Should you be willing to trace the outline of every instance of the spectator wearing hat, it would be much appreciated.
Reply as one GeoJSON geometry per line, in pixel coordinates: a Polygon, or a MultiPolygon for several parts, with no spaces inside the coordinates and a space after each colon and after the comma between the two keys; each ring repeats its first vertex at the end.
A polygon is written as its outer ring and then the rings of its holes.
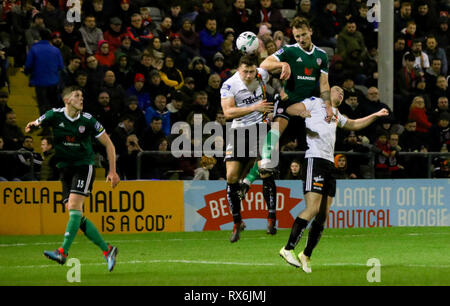
{"type": "Polygon", "coordinates": [[[51,44],[59,49],[63,58],[64,64],[67,65],[73,53],[71,49],[63,43],[60,32],[54,31],[56,32],[52,32],[51,36],[51,40],[50,42],[51,44]]]}
{"type": "Polygon", "coordinates": [[[82,69],[86,69],[87,67],[86,59],[88,55],[87,53],[87,49],[85,44],[82,40],[76,42],[73,51],[73,53],[80,58],[81,62],[81,67],[82,69]]]}
{"type": "Polygon", "coordinates": [[[193,77],[186,77],[185,79],[184,86],[180,89],[180,93],[183,95],[183,99],[184,103],[183,108],[186,111],[190,111],[190,107],[192,106],[193,100],[193,96],[196,89],[195,88],[195,81],[193,77]]]}
{"type": "Polygon", "coordinates": [[[142,17],[139,13],[134,13],[131,17],[131,26],[127,28],[127,32],[130,37],[132,42],[132,46],[142,51],[148,47],[150,42],[154,37],[153,33],[148,29],[144,28],[142,22],[142,17]]]}
{"type": "Polygon", "coordinates": [[[216,73],[220,75],[226,68],[224,66],[224,57],[222,53],[221,52],[217,52],[213,57],[212,64],[210,67],[211,69],[211,73],[216,73]]]}
{"type": "Polygon", "coordinates": [[[190,63],[189,63],[186,75],[193,78],[195,82],[195,91],[204,90],[208,82],[208,80],[210,73],[210,69],[206,64],[206,63],[203,58],[199,57],[194,57],[190,63]]]}
{"type": "Polygon", "coordinates": [[[54,46],[50,45],[49,40],[51,39],[50,32],[44,28],[40,32],[41,40],[37,43],[33,45],[27,55],[24,73],[30,75],[29,84],[35,88],[39,111],[42,116],[49,108],[61,106],[58,103],[58,97],[57,86],[59,82],[59,73],[64,69],[64,65],[60,50],[54,46]]]}
{"type": "Polygon", "coordinates": [[[64,25],[60,33],[61,33],[61,38],[64,44],[70,48],[72,51],[75,47],[75,43],[81,40],[82,38],[81,34],[77,28],[75,26],[74,22],[69,21],[65,19],[64,24],[64,25]]]}
{"type": "Polygon", "coordinates": [[[135,96],[130,96],[126,98],[125,103],[126,105],[121,117],[126,116],[132,116],[134,119],[134,125],[135,133],[138,135],[142,135],[147,125],[145,119],[144,112],[139,108],[138,103],[138,98],[135,96]]]}
{"type": "Polygon", "coordinates": [[[185,18],[183,21],[182,26],[179,32],[180,38],[183,45],[188,53],[190,59],[191,58],[201,55],[200,54],[200,38],[198,32],[194,31],[192,21],[189,19],[185,18]]]}
{"type": "Polygon", "coordinates": [[[151,101],[155,101],[154,100],[157,95],[161,94],[167,97],[173,89],[165,84],[162,80],[160,72],[156,69],[155,69],[150,72],[149,78],[149,82],[147,84],[149,94],[150,92],[150,97],[151,101]]]}
{"type": "Polygon", "coordinates": [[[145,116],[147,124],[148,125],[151,123],[153,118],[157,117],[161,118],[162,122],[162,130],[167,137],[170,133],[171,125],[170,117],[170,113],[166,107],[167,103],[167,97],[161,94],[160,94],[155,97],[153,104],[148,107],[145,111],[145,116]]]}
{"type": "Polygon", "coordinates": [[[139,109],[145,112],[145,111],[150,105],[150,96],[148,92],[144,90],[145,79],[144,75],[139,73],[137,73],[134,78],[134,84],[125,92],[128,97],[132,96],[136,96],[138,100],[138,105],[139,109]]]}
{"type": "Polygon", "coordinates": [[[177,90],[181,88],[184,84],[184,80],[183,75],[180,69],[176,68],[175,65],[174,59],[170,56],[166,56],[164,60],[164,64],[163,68],[159,71],[161,78],[162,81],[169,87],[175,90],[177,90]]]}
{"type": "Polygon", "coordinates": [[[114,17],[110,19],[109,23],[109,27],[103,34],[104,39],[109,43],[109,48],[111,53],[115,53],[116,50],[121,47],[122,43],[121,42],[121,34],[125,32],[123,31],[122,26],[122,22],[118,17],[114,17]]]}
{"type": "Polygon", "coordinates": [[[111,67],[115,64],[115,57],[114,53],[110,51],[109,45],[108,41],[104,40],[99,40],[97,50],[95,56],[99,64],[100,65],[104,67],[110,68],[111,67]]]}
{"type": "Polygon", "coordinates": [[[118,53],[118,55],[116,55],[116,61],[114,66],[113,67],[113,72],[115,73],[116,79],[116,83],[120,84],[123,88],[129,88],[133,83],[133,79],[135,74],[131,67],[130,63],[129,65],[129,60],[127,55],[123,53],[118,53]]]}
{"type": "Polygon", "coordinates": [[[65,19],[66,21],[66,16],[65,12],[61,11],[59,7],[59,0],[47,0],[45,5],[44,8],[39,12],[41,13],[45,23],[46,27],[52,31],[59,31],[63,26],[65,19]]]}
{"type": "Polygon", "coordinates": [[[103,33],[101,29],[97,27],[96,22],[95,16],[91,15],[86,15],[84,19],[83,24],[79,30],[82,36],[83,40],[86,44],[87,52],[89,54],[95,54],[100,40],[104,40],[103,33]]]}
{"type": "Polygon", "coordinates": [[[205,58],[206,62],[210,64],[214,55],[219,51],[221,51],[221,47],[224,40],[222,35],[218,32],[217,27],[217,20],[213,18],[208,18],[205,24],[205,28],[199,32],[200,42],[200,53],[203,58],[205,58]]]}
{"type": "Polygon", "coordinates": [[[175,67],[176,67],[182,71],[185,71],[189,63],[189,54],[186,48],[183,44],[179,33],[172,33],[170,37],[170,44],[164,49],[164,53],[168,56],[172,57],[173,58],[175,63],[175,67]]]}
{"type": "Polygon", "coordinates": [[[44,17],[39,13],[37,13],[33,16],[31,25],[25,32],[25,36],[27,48],[27,52],[31,48],[33,44],[41,40],[40,32],[41,30],[46,28],[44,21],[44,17]]]}
{"type": "Polygon", "coordinates": [[[115,57],[118,58],[121,54],[125,54],[127,56],[130,67],[135,67],[133,66],[137,64],[135,63],[139,63],[141,59],[142,51],[138,49],[132,45],[132,41],[130,35],[127,33],[123,33],[120,37],[121,41],[121,45],[115,52],[115,57]]]}

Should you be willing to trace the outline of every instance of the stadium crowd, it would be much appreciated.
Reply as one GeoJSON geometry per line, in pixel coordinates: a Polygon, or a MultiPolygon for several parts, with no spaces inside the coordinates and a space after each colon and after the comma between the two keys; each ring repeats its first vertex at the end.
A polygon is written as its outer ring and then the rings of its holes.
{"type": "MultiPolygon", "coordinates": [[[[341,113],[353,119],[365,116],[382,108],[389,108],[390,116],[357,133],[339,130],[335,150],[345,153],[336,156],[336,166],[342,178],[427,178],[426,157],[398,154],[402,152],[447,152],[450,145],[449,82],[450,37],[448,29],[450,2],[445,0],[395,0],[394,57],[395,80],[393,109],[381,101],[377,86],[378,36],[377,22],[368,22],[369,8],[364,0],[170,0],[78,0],[74,8],[66,7],[67,0],[3,0],[0,13],[0,150],[19,150],[21,155],[0,155],[0,180],[48,180],[57,178],[50,130],[42,130],[41,153],[33,151],[33,137],[23,133],[23,127],[17,125],[16,113],[8,106],[9,92],[8,69],[22,69],[35,89],[38,108],[41,115],[51,108],[64,106],[60,94],[66,86],[78,86],[83,92],[85,109],[102,123],[115,145],[118,157],[117,168],[122,179],[137,179],[137,153],[144,151],[157,151],[162,153],[143,156],[140,169],[142,179],[225,179],[225,166],[222,158],[174,157],[169,153],[173,139],[179,135],[171,135],[171,127],[178,122],[193,123],[195,114],[201,115],[203,125],[214,120],[225,128],[226,122],[221,106],[220,85],[235,72],[240,55],[234,43],[242,31],[251,31],[257,34],[260,41],[258,55],[260,62],[284,45],[296,43],[291,37],[290,20],[296,16],[307,17],[313,29],[313,43],[329,53],[329,86],[340,85],[345,91],[344,103],[339,108],[341,113]],[[369,154],[355,155],[344,152],[374,153],[374,163],[369,163],[369,154]],[[31,159],[35,171],[30,175],[31,159]],[[80,7],[81,14],[74,13],[80,7]]],[[[292,119],[280,142],[281,152],[305,151],[303,120],[292,119]]],[[[301,156],[282,154],[279,179],[298,179],[301,156]]],[[[433,162],[433,177],[449,177],[449,159],[437,156],[433,162]]],[[[269,96],[279,90],[282,85],[274,74],[267,89],[269,96]]],[[[107,167],[102,147],[98,146],[98,166],[107,167]]],[[[214,148],[225,149],[225,136],[214,139],[214,148]]]]}

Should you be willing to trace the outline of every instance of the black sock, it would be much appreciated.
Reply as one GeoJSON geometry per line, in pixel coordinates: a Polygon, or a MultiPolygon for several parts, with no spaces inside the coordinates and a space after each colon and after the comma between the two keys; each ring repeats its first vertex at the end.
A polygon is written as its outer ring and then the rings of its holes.
{"type": "Polygon", "coordinates": [[[231,184],[227,183],[227,198],[232,214],[234,223],[238,223],[241,222],[241,201],[238,194],[239,188],[240,188],[239,183],[235,183],[231,184]]]}
{"type": "Polygon", "coordinates": [[[264,178],[263,181],[263,195],[265,200],[268,207],[268,218],[271,219],[276,219],[276,193],[277,193],[275,181],[272,175],[271,177],[264,178]]]}
{"type": "Polygon", "coordinates": [[[303,233],[309,222],[309,221],[297,217],[295,220],[291,230],[290,236],[287,244],[285,248],[287,250],[294,250],[303,233]]]}
{"type": "Polygon", "coordinates": [[[310,257],[314,248],[316,247],[322,235],[324,228],[323,224],[314,220],[309,231],[307,243],[306,247],[304,251],[304,255],[310,257]]]}

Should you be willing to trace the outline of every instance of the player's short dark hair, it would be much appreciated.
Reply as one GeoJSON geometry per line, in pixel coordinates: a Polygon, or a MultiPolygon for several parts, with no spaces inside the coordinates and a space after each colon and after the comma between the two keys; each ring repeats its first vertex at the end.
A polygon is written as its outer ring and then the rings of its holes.
{"type": "Polygon", "coordinates": [[[245,54],[240,58],[239,65],[240,66],[244,64],[248,66],[258,66],[258,59],[256,55],[254,54],[245,54]]]}
{"type": "Polygon", "coordinates": [[[310,25],[308,20],[306,18],[297,16],[292,21],[290,25],[291,28],[301,28],[305,26],[309,29],[310,29],[310,25]]]}

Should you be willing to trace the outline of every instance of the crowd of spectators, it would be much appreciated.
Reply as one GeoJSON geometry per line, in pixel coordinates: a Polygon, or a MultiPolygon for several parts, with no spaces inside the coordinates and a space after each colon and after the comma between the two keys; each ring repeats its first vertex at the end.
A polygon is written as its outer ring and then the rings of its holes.
{"type": "MultiPolygon", "coordinates": [[[[211,159],[194,157],[175,158],[170,154],[172,141],[179,136],[170,133],[174,124],[180,122],[192,124],[199,115],[203,124],[214,121],[224,127],[226,123],[220,104],[220,85],[235,72],[240,55],[235,46],[235,40],[242,31],[254,31],[260,40],[258,54],[260,62],[284,45],[294,43],[289,24],[294,15],[307,18],[313,29],[313,44],[328,51],[330,64],[329,80],[331,86],[338,85],[344,89],[345,97],[339,111],[350,118],[363,117],[384,107],[390,109],[390,116],[358,133],[339,131],[336,144],[336,151],[374,154],[374,164],[370,166],[369,155],[340,155],[335,162],[343,178],[427,177],[427,169],[417,170],[418,163],[423,157],[401,155],[400,152],[448,152],[450,136],[448,101],[450,95],[448,70],[450,53],[448,24],[449,2],[444,0],[395,0],[394,55],[395,82],[393,109],[379,99],[377,63],[378,59],[378,23],[368,21],[369,8],[364,0],[105,0],[70,1],[76,6],[67,8],[67,0],[4,0],[1,5],[0,17],[0,150],[27,150],[27,154],[14,156],[0,155],[2,165],[12,159],[21,166],[21,173],[0,173],[0,179],[21,180],[55,177],[51,136],[42,138],[42,155],[33,151],[30,139],[16,123],[16,114],[8,105],[9,90],[7,73],[12,56],[15,69],[23,69],[35,91],[40,114],[53,107],[64,107],[60,95],[64,87],[75,85],[82,89],[84,100],[84,110],[94,115],[103,125],[115,144],[118,156],[117,165],[122,179],[136,179],[139,171],[143,179],[225,179],[225,168],[222,158],[211,159]],[[136,163],[138,154],[144,151],[159,151],[152,155],[144,154],[139,169],[136,163]],[[27,176],[25,166],[30,167],[32,154],[34,163],[34,177],[27,176]],[[287,10],[296,14],[287,15],[287,10]]],[[[301,132],[302,120],[294,118],[280,142],[281,151],[302,151],[307,148],[301,132]]],[[[288,156],[282,159],[280,178],[297,178],[301,162],[288,156]]],[[[436,176],[448,177],[448,160],[437,157],[435,161],[436,176]]],[[[271,95],[282,87],[275,74],[266,89],[271,95]]],[[[215,149],[224,150],[225,135],[214,138],[215,149]]],[[[184,137],[192,137],[195,132],[182,130],[184,137]]],[[[100,152],[98,166],[106,166],[100,152]]],[[[40,136],[50,136],[50,130],[43,130],[40,136]]]]}

